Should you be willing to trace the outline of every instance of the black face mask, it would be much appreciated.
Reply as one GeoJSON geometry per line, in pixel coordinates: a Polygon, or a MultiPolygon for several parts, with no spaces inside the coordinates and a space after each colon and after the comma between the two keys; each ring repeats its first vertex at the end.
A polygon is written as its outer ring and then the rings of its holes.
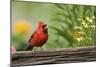
{"type": "Polygon", "coordinates": [[[48,25],[46,23],[43,27],[42,25],[43,31],[44,33],[48,33],[48,30],[44,28],[48,25]]]}

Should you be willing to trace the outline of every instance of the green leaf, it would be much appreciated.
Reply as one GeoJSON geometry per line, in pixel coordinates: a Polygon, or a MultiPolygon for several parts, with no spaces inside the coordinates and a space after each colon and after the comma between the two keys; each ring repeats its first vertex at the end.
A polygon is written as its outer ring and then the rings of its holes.
{"type": "Polygon", "coordinates": [[[64,6],[61,4],[55,4],[56,6],[57,7],[62,10],[65,10],[64,6]]]}
{"type": "Polygon", "coordinates": [[[69,33],[59,29],[55,27],[51,27],[53,26],[49,27],[57,31],[57,35],[61,36],[70,43],[71,47],[72,45],[73,47],[74,39],[69,33]]]}

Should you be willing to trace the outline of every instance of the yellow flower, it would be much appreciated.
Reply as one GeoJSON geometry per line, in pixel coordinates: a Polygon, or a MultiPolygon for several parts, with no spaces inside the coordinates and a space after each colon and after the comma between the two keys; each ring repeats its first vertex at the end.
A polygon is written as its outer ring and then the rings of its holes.
{"type": "Polygon", "coordinates": [[[31,29],[31,24],[30,24],[26,21],[17,21],[16,23],[15,21],[14,28],[14,32],[23,33],[28,33],[31,29]]]}
{"type": "Polygon", "coordinates": [[[77,30],[77,29],[80,30],[83,28],[81,27],[75,26],[74,29],[77,30]]]}
{"type": "Polygon", "coordinates": [[[95,31],[96,29],[95,25],[92,25],[93,30],[95,31]]]}
{"type": "Polygon", "coordinates": [[[83,22],[80,23],[83,25],[85,25],[86,24],[84,20],[83,22]]]}
{"type": "Polygon", "coordinates": [[[91,25],[93,22],[94,17],[86,17],[86,19],[91,25]]]}
{"type": "Polygon", "coordinates": [[[81,23],[84,28],[88,28],[88,24],[84,22],[81,23]]]}
{"type": "Polygon", "coordinates": [[[84,28],[88,28],[88,24],[84,24],[84,26],[83,24],[84,28]]]}
{"type": "Polygon", "coordinates": [[[80,18],[77,20],[81,21],[84,19],[80,18]]]}
{"type": "Polygon", "coordinates": [[[74,37],[77,38],[85,37],[85,33],[83,32],[81,32],[75,31],[73,34],[74,37]]]}
{"type": "Polygon", "coordinates": [[[81,18],[77,19],[81,22],[85,21],[81,18]]]}
{"type": "Polygon", "coordinates": [[[90,40],[92,40],[92,38],[87,38],[90,40]]]}
{"type": "Polygon", "coordinates": [[[95,19],[95,16],[90,17],[93,19],[95,19]]]}
{"type": "Polygon", "coordinates": [[[83,38],[81,36],[80,38],[77,38],[75,39],[79,42],[83,40],[83,38]]]}

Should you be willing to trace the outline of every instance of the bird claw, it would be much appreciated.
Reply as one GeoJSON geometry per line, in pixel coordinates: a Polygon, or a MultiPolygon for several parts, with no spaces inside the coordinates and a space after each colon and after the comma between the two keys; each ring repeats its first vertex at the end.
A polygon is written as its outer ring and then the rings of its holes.
{"type": "Polygon", "coordinates": [[[38,49],[37,51],[35,46],[32,50],[32,53],[41,52],[43,51],[43,48],[41,46],[39,50],[38,49]]]}

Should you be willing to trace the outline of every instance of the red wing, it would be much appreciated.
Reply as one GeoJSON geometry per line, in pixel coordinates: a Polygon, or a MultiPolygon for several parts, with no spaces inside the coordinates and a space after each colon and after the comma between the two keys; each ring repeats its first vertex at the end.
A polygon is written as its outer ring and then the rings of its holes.
{"type": "Polygon", "coordinates": [[[33,38],[35,33],[37,32],[35,31],[31,36],[29,40],[27,41],[30,42],[31,42],[32,38],[33,38]]]}

